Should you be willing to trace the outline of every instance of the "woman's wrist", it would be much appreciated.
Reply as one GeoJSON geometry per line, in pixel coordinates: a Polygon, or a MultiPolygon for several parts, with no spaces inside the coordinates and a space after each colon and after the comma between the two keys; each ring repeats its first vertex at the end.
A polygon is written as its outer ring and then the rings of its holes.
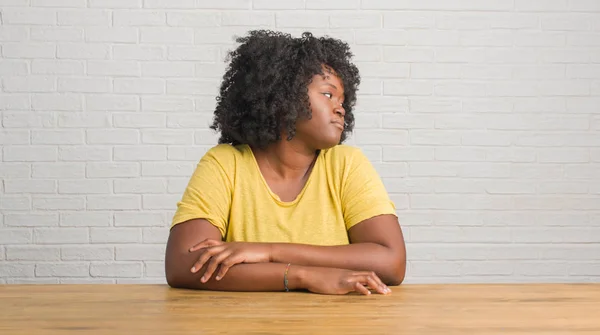
{"type": "Polygon", "coordinates": [[[289,290],[297,290],[306,288],[305,279],[306,281],[306,273],[308,269],[307,267],[298,265],[291,264],[289,268],[287,276],[288,282],[288,286],[289,290]]]}

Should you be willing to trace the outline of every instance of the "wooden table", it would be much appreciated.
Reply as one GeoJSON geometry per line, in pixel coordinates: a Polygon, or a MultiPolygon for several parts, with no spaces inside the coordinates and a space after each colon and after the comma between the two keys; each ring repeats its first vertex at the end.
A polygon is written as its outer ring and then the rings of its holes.
{"type": "Polygon", "coordinates": [[[239,293],[179,290],[159,285],[0,285],[0,334],[14,335],[21,334],[226,334],[440,334],[600,334],[600,284],[572,284],[450,285],[409,285],[393,287],[393,293],[386,296],[377,295],[365,296],[356,295],[328,296],[305,293],[239,293]]]}

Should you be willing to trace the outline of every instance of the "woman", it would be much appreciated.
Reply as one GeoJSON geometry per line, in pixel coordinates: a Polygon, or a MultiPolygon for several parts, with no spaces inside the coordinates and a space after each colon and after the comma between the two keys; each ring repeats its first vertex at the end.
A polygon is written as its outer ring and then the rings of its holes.
{"type": "Polygon", "coordinates": [[[376,171],[359,149],[341,144],[354,126],[353,108],[360,79],[357,68],[349,61],[352,55],[347,44],[333,38],[318,38],[307,32],[300,38],[272,31],[254,31],[237,40],[241,45],[229,55],[230,63],[221,86],[212,129],[220,131],[220,142],[202,157],[177,207],[167,245],[165,266],[168,284],[172,287],[232,291],[273,291],[304,290],[324,294],[344,294],[355,291],[364,294],[391,292],[386,285],[399,285],[404,279],[406,261],[404,240],[393,205],[376,171]]]}

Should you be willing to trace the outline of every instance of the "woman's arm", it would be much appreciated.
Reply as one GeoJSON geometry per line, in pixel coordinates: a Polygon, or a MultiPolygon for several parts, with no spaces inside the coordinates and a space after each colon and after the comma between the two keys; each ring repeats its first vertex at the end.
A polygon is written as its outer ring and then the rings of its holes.
{"type": "Polygon", "coordinates": [[[404,280],[406,264],[406,250],[403,235],[397,219],[394,215],[381,215],[363,221],[350,228],[349,235],[351,244],[340,246],[318,246],[294,244],[272,244],[272,261],[286,263],[311,266],[334,267],[361,271],[374,271],[387,285],[398,285],[404,280]]]}
{"type": "Polygon", "coordinates": [[[406,257],[405,246],[402,232],[394,215],[381,215],[363,221],[352,227],[349,232],[351,244],[339,246],[316,246],[303,244],[281,243],[225,243],[215,239],[206,239],[191,248],[191,252],[199,252],[197,262],[191,265],[201,274],[202,281],[212,278],[226,278],[231,265],[242,263],[263,263],[270,262],[319,267],[339,268],[357,271],[372,271],[388,285],[399,285],[404,279],[406,263],[406,257]]]}
{"type": "MultiPolygon", "coordinates": [[[[220,239],[220,231],[204,219],[197,219],[181,223],[172,228],[167,244],[165,263],[167,282],[171,287],[180,288],[232,291],[284,291],[284,274],[288,264],[275,262],[244,264],[237,264],[231,267],[228,272],[221,280],[215,280],[214,276],[204,284],[199,278],[205,273],[206,265],[194,273],[190,270],[198,258],[200,251],[194,252],[189,251],[190,247],[194,245],[198,239],[220,239]]],[[[374,273],[353,271],[342,269],[294,265],[289,268],[288,277],[288,286],[289,290],[300,289],[306,289],[312,292],[327,294],[343,294],[354,291],[364,294],[371,294],[364,286],[368,286],[382,294],[388,294],[389,290],[374,273]]]]}

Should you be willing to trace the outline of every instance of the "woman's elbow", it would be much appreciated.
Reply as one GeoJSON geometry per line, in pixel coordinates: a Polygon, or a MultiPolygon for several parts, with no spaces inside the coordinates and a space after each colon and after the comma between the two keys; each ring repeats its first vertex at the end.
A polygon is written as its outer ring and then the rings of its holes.
{"type": "Polygon", "coordinates": [[[391,267],[388,279],[386,284],[392,286],[397,286],[401,284],[404,280],[406,271],[406,258],[403,254],[401,257],[397,257],[393,262],[394,265],[391,267]]]}

